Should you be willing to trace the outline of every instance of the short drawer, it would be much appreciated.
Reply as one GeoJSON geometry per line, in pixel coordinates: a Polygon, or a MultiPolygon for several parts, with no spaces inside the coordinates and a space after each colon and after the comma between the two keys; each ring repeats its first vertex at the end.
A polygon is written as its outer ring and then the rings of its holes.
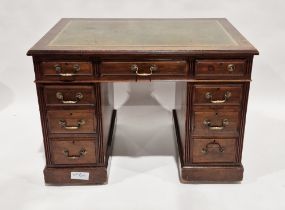
{"type": "Polygon", "coordinates": [[[51,159],[53,164],[92,164],[96,163],[96,158],[97,153],[96,150],[96,141],[92,140],[86,140],[78,139],[78,138],[75,140],[51,140],[50,143],[51,155],[51,159]]]}
{"type": "Polygon", "coordinates": [[[45,101],[47,105],[93,105],[95,100],[94,94],[94,90],[93,86],[46,86],[45,85],[44,90],[45,101]]]}
{"type": "Polygon", "coordinates": [[[241,76],[241,77],[245,75],[246,65],[246,61],[244,60],[240,60],[236,59],[232,60],[217,60],[213,59],[215,60],[196,60],[195,67],[195,76],[200,77],[234,77],[241,76]]]}
{"type": "Polygon", "coordinates": [[[89,79],[93,77],[93,73],[92,64],[91,62],[62,62],[58,61],[60,62],[41,62],[40,65],[40,70],[42,75],[44,79],[51,80],[64,80],[62,81],[89,79]]]}
{"type": "Polygon", "coordinates": [[[222,109],[223,110],[215,111],[210,111],[212,110],[204,111],[195,111],[193,115],[192,124],[193,124],[192,129],[192,134],[195,136],[238,136],[239,124],[239,112],[237,111],[229,111],[222,109]]]}
{"type": "Polygon", "coordinates": [[[96,131],[96,121],[95,114],[94,110],[49,110],[47,114],[49,131],[51,133],[66,134],[71,133],[95,133],[96,131]]]}
{"type": "Polygon", "coordinates": [[[194,86],[193,103],[196,105],[240,105],[242,98],[242,85],[234,85],[230,84],[226,85],[222,84],[214,85],[209,85],[196,85],[194,86]]]}
{"type": "Polygon", "coordinates": [[[193,158],[192,156],[193,163],[235,163],[236,161],[236,139],[232,138],[234,139],[194,139],[193,142],[193,158]]]}
{"type": "Polygon", "coordinates": [[[100,66],[100,70],[101,76],[123,75],[127,76],[153,76],[158,75],[156,76],[178,75],[186,75],[188,70],[186,61],[157,61],[141,62],[137,61],[129,62],[109,62],[105,61],[107,62],[102,62],[100,66]]]}

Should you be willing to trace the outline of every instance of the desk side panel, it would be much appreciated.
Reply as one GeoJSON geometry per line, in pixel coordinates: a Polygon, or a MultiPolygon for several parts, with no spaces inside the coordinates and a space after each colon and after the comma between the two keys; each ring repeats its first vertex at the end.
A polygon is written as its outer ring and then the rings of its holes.
{"type": "Polygon", "coordinates": [[[109,131],[110,131],[112,114],[114,109],[114,98],[113,83],[102,83],[98,84],[98,93],[101,97],[99,98],[102,99],[98,102],[100,103],[99,107],[101,107],[98,112],[99,122],[101,128],[101,132],[99,134],[100,141],[99,158],[99,162],[102,164],[106,164],[106,163],[108,156],[107,151],[108,147],[109,131]]]}
{"type": "Polygon", "coordinates": [[[187,160],[187,154],[190,154],[184,149],[189,147],[187,145],[188,143],[187,139],[188,133],[187,134],[188,129],[185,129],[189,126],[188,123],[189,121],[187,120],[188,110],[188,104],[189,96],[187,93],[188,83],[186,82],[176,82],[175,104],[175,105],[175,109],[177,114],[177,118],[179,129],[181,141],[181,148],[178,148],[182,154],[183,159],[182,162],[184,163],[185,160],[187,160]]]}

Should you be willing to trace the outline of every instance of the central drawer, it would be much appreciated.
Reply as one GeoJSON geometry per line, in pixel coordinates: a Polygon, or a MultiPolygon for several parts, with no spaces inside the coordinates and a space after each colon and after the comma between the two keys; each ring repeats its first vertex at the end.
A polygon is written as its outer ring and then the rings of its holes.
{"type": "Polygon", "coordinates": [[[50,133],[59,134],[80,133],[95,133],[96,131],[96,126],[95,111],[93,110],[49,110],[47,114],[49,131],[50,133]]]}
{"type": "Polygon", "coordinates": [[[107,61],[103,61],[100,66],[100,70],[101,76],[112,76],[120,75],[131,76],[131,75],[144,77],[149,76],[156,76],[154,75],[161,76],[174,75],[181,76],[186,75],[188,70],[187,63],[186,61],[181,60],[179,61],[149,61],[143,62],[139,61],[115,62],[107,61]]]}

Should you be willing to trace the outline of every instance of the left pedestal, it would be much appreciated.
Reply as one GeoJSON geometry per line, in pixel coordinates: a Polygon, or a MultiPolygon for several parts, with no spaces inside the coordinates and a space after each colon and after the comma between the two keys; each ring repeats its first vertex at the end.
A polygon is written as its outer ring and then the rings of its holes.
{"type": "Polygon", "coordinates": [[[66,59],[58,61],[50,58],[48,60],[42,58],[34,58],[38,99],[40,110],[43,135],[46,159],[46,165],[44,172],[45,182],[48,184],[65,185],[72,184],[106,184],[108,180],[108,167],[110,164],[110,156],[112,149],[112,141],[116,118],[116,110],[113,109],[113,90],[112,83],[104,82],[106,83],[90,82],[94,76],[96,71],[96,65],[89,58],[79,61],[66,59]]]}

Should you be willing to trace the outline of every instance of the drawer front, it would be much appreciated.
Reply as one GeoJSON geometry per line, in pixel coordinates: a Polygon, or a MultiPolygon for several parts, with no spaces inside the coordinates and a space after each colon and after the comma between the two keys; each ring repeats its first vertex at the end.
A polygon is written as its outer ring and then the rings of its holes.
{"type": "Polygon", "coordinates": [[[194,86],[193,103],[196,105],[240,105],[242,97],[242,85],[196,85],[194,86]]]}
{"type": "Polygon", "coordinates": [[[93,73],[92,64],[91,62],[41,62],[40,67],[41,73],[44,79],[53,80],[76,80],[89,79],[93,77],[93,73]]]}
{"type": "Polygon", "coordinates": [[[53,111],[55,110],[50,110],[47,114],[48,118],[48,122],[49,132],[52,133],[64,134],[71,133],[95,133],[96,131],[96,123],[95,114],[94,110],[59,110],[53,111]]]}
{"type": "Polygon", "coordinates": [[[193,144],[193,163],[235,163],[236,161],[236,139],[194,139],[193,144]]]}
{"type": "Polygon", "coordinates": [[[74,140],[70,139],[71,140],[52,140],[50,141],[51,151],[51,159],[53,164],[92,164],[96,163],[96,141],[90,140],[84,140],[78,139],[74,140]]]}
{"type": "Polygon", "coordinates": [[[145,62],[138,62],[135,61],[131,62],[102,62],[101,66],[100,67],[101,76],[124,75],[132,76],[130,75],[139,76],[153,76],[158,75],[156,76],[179,75],[186,75],[188,70],[186,61],[157,61],[151,62],[153,61],[145,62]]]}
{"type": "Polygon", "coordinates": [[[195,66],[195,76],[202,76],[210,77],[208,76],[219,77],[229,77],[244,76],[245,74],[246,63],[245,60],[197,60],[195,66]]]}
{"type": "Polygon", "coordinates": [[[193,128],[192,126],[193,131],[193,135],[198,136],[238,136],[239,120],[239,112],[237,111],[232,111],[220,110],[218,111],[195,111],[193,117],[193,128]]]}
{"type": "Polygon", "coordinates": [[[47,105],[93,105],[95,100],[94,97],[94,88],[91,86],[45,86],[44,90],[45,100],[47,105]]]}

